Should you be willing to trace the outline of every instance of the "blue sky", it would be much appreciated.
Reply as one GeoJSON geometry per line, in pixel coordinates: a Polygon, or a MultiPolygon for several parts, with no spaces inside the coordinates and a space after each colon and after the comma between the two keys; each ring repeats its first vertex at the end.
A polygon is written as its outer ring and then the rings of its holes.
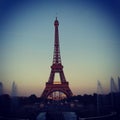
{"type": "Polygon", "coordinates": [[[4,86],[4,90],[6,93],[10,93],[13,80],[16,84],[18,89],[18,95],[29,95],[34,93],[38,96],[40,96],[45,86],[45,82],[47,82],[49,77],[50,71],[50,67],[52,64],[53,53],[54,35],[54,20],[57,15],[59,22],[59,27],[60,47],[61,53],[62,63],[64,67],[64,71],[67,81],[69,81],[70,87],[74,94],[91,94],[97,91],[97,80],[101,80],[100,81],[103,87],[105,93],[109,92],[110,82],[110,78],[113,77],[117,85],[117,77],[120,76],[120,53],[119,55],[120,47],[120,4],[119,0],[50,0],[1,0],[0,3],[0,69],[0,80],[4,86]]]}

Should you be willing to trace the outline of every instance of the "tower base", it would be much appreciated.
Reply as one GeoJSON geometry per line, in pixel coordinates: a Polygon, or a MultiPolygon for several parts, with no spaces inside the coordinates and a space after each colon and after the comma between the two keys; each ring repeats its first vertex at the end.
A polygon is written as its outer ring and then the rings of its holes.
{"type": "Polygon", "coordinates": [[[68,85],[68,82],[60,83],[62,84],[58,84],[48,83],[47,81],[46,86],[41,96],[43,98],[48,98],[49,95],[54,92],[58,91],[64,93],[67,97],[71,97],[73,95],[68,85]]]}

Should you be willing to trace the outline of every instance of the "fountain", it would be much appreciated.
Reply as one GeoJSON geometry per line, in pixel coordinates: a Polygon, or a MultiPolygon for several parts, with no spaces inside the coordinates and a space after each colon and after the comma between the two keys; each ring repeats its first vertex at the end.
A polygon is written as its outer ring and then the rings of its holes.
{"type": "Polygon", "coordinates": [[[12,86],[11,95],[12,97],[16,97],[17,95],[17,87],[14,81],[13,80],[12,86]]]}
{"type": "Polygon", "coordinates": [[[11,97],[11,112],[15,112],[17,110],[18,104],[17,90],[17,87],[14,81],[12,84],[11,97]]]}
{"type": "Polygon", "coordinates": [[[0,95],[4,94],[3,93],[3,85],[1,81],[0,83],[0,95]]]}
{"type": "Polygon", "coordinates": [[[110,84],[111,88],[111,93],[118,92],[118,91],[117,87],[113,78],[111,76],[111,84],[110,82],[111,86],[110,84]]]}
{"type": "Polygon", "coordinates": [[[113,78],[111,76],[110,87],[111,99],[111,106],[114,107],[115,107],[116,99],[117,95],[116,97],[116,93],[118,93],[118,91],[117,87],[113,78]]]}
{"type": "Polygon", "coordinates": [[[120,91],[120,77],[118,77],[118,83],[119,93],[120,91]]]}
{"type": "Polygon", "coordinates": [[[100,110],[102,105],[102,101],[101,96],[102,98],[103,92],[102,86],[100,82],[100,81],[98,81],[97,86],[97,114],[100,115],[100,110]]]}

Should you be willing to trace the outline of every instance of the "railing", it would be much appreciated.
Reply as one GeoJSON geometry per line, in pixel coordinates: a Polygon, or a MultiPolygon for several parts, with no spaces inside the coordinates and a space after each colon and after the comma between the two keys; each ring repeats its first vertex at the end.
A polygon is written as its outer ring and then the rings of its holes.
{"type": "Polygon", "coordinates": [[[79,118],[79,120],[103,120],[103,119],[107,120],[107,118],[110,118],[115,116],[116,114],[116,112],[112,112],[111,114],[103,115],[104,116],[91,117],[83,118],[79,118]]]}

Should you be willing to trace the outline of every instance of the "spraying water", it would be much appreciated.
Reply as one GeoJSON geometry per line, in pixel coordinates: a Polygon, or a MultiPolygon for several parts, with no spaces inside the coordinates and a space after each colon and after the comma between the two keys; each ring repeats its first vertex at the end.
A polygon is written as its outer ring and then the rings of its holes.
{"type": "Polygon", "coordinates": [[[11,112],[15,112],[17,110],[18,106],[18,101],[17,92],[17,88],[15,82],[12,83],[11,97],[11,112]]]}
{"type": "Polygon", "coordinates": [[[115,105],[115,96],[116,98],[115,93],[119,92],[118,91],[118,90],[113,78],[111,76],[110,86],[111,92],[110,90],[111,94],[111,104],[113,108],[115,105]]]}
{"type": "Polygon", "coordinates": [[[3,93],[3,85],[1,81],[0,83],[0,95],[4,94],[3,93]]]}
{"type": "Polygon", "coordinates": [[[102,86],[99,80],[97,83],[97,114],[100,115],[100,111],[101,103],[101,95],[103,95],[103,91],[102,86]]]}
{"type": "Polygon", "coordinates": [[[11,95],[12,97],[16,97],[17,95],[17,88],[15,82],[13,80],[12,86],[11,95]]]}
{"type": "Polygon", "coordinates": [[[120,77],[118,77],[118,83],[119,93],[120,91],[120,77]]]}

